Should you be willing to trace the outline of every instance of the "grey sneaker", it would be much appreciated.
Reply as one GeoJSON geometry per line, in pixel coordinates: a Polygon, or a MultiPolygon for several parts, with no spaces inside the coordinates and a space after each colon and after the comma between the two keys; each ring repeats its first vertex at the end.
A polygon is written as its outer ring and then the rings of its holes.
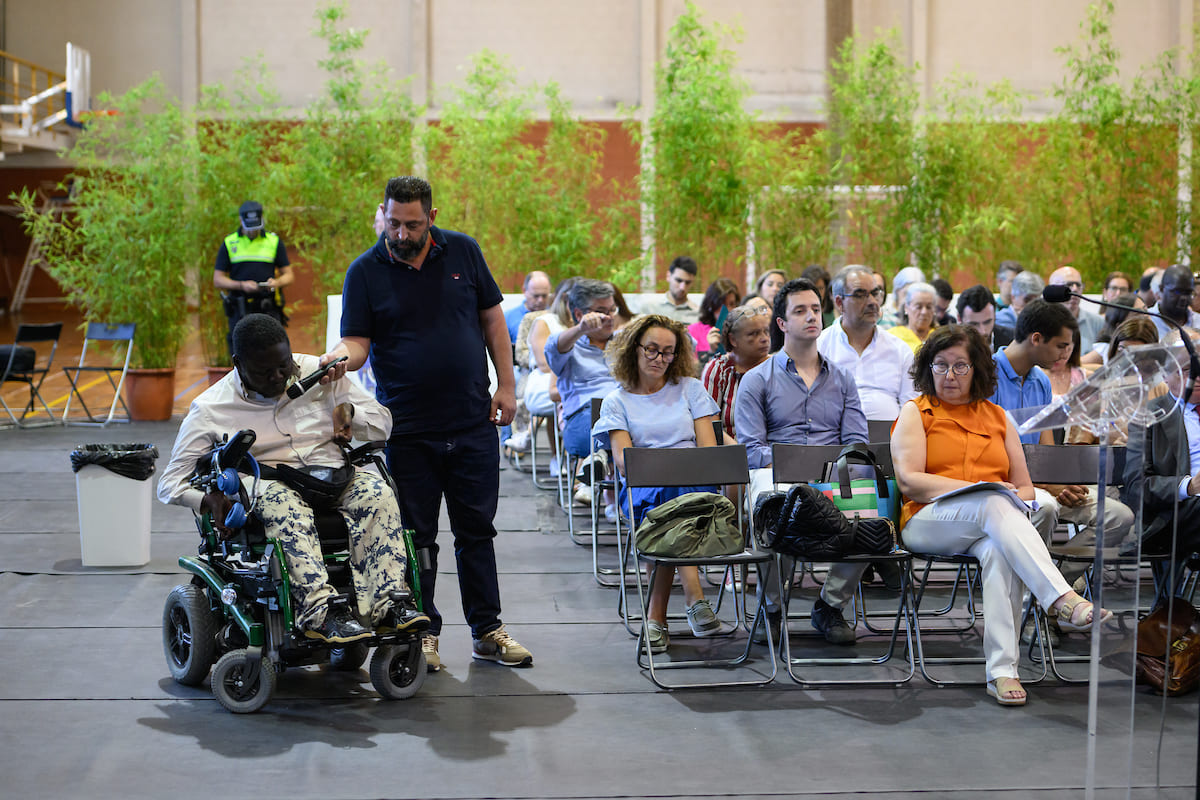
{"type": "Polygon", "coordinates": [[[435,672],[440,670],[442,666],[438,650],[438,636],[430,634],[424,634],[421,640],[422,646],[422,650],[425,656],[427,672],[435,672]]]}
{"type": "Polygon", "coordinates": [[[856,632],[845,620],[841,610],[833,607],[818,597],[812,610],[811,620],[812,626],[823,634],[827,642],[839,645],[852,645],[856,640],[856,632]]]}
{"type": "Polygon", "coordinates": [[[663,653],[669,648],[669,633],[666,625],[653,620],[647,620],[646,625],[645,637],[648,648],[651,655],[663,653]]]}
{"type": "Polygon", "coordinates": [[[686,609],[686,613],[689,626],[696,637],[705,637],[715,635],[721,631],[721,623],[714,613],[708,600],[702,599],[686,609]]]}
{"type": "Polygon", "coordinates": [[[531,652],[521,645],[509,635],[504,626],[501,626],[482,635],[482,637],[473,641],[473,658],[492,661],[509,666],[531,666],[533,660],[531,652]]]}

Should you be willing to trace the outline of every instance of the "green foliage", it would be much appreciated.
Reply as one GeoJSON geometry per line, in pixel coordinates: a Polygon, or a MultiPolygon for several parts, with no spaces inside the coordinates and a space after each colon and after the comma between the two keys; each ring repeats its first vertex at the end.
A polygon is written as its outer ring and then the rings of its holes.
{"type": "Polygon", "coordinates": [[[842,265],[831,263],[836,249],[836,229],[837,201],[832,191],[832,182],[827,155],[828,131],[820,130],[808,136],[794,131],[787,134],[767,133],[756,142],[757,151],[749,161],[761,167],[752,176],[753,186],[760,187],[756,195],[752,222],[758,275],[775,268],[796,276],[809,264],[825,264],[834,268],[842,265]]]}
{"type": "Polygon", "coordinates": [[[73,211],[58,219],[37,214],[35,197],[25,190],[18,198],[27,232],[43,244],[48,271],[66,293],[69,301],[82,309],[87,321],[137,323],[133,364],[148,368],[172,367],[189,327],[187,303],[189,269],[211,246],[195,216],[192,202],[198,148],[193,118],[168,96],[158,75],[118,97],[100,95],[96,105],[113,109],[114,115],[94,117],[67,154],[75,162],[73,211]]]}
{"type": "MultiPolygon", "coordinates": [[[[1108,270],[1121,269],[1137,275],[1147,263],[1174,260],[1176,209],[1174,186],[1178,155],[1178,127],[1189,106],[1189,87],[1173,75],[1172,53],[1165,53],[1128,81],[1119,74],[1119,54],[1112,37],[1113,2],[1107,0],[1089,7],[1081,43],[1057,50],[1066,58],[1066,74],[1053,93],[1063,106],[1056,125],[1052,126],[1039,153],[1039,164],[1064,190],[1053,199],[1078,226],[1072,231],[1073,263],[1094,286],[1108,270]]],[[[1060,218],[1057,208],[1047,213],[1047,222],[1060,218]]],[[[1029,222],[1044,225],[1040,219],[1029,222]]]]}
{"type": "Polygon", "coordinates": [[[630,199],[623,199],[619,187],[604,184],[600,172],[604,132],[575,118],[556,84],[522,87],[509,61],[486,49],[475,58],[464,81],[444,105],[440,122],[425,129],[423,139],[441,225],[469,233],[480,242],[493,272],[502,285],[516,286],[525,273],[538,268],[557,278],[580,274],[620,279],[622,267],[635,259],[637,250],[636,216],[630,199]],[[539,99],[549,111],[549,126],[535,126],[532,107],[539,99]],[[607,193],[612,199],[604,215],[592,211],[596,193],[607,193]]]}
{"type": "MultiPolygon", "coordinates": [[[[717,23],[706,27],[696,6],[690,0],[669,31],[664,59],[656,65],[656,107],[647,127],[653,168],[642,175],[642,198],[653,214],[647,221],[660,260],[668,261],[682,252],[698,257],[703,269],[740,262],[744,255],[748,208],[756,190],[749,177],[758,172],[752,164],[752,155],[769,151],[758,138],[763,132],[755,128],[753,116],[744,108],[750,88],[734,75],[737,60],[725,41],[734,37],[736,32],[717,23]]],[[[643,128],[632,121],[627,127],[637,143],[642,144],[643,128]]],[[[718,275],[700,275],[702,285],[718,275]]]]}
{"type": "Polygon", "coordinates": [[[305,121],[290,128],[281,140],[275,165],[279,186],[285,187],[292,211],[283,220],[285,238],[290,245],[302,252],[312,272],[314,296],[319,300],[313,314],[314,333],[321,342],[327,319],[324,296],[341,293],[345,271],[353,259],[373,244],[372,222],[388,178],[412,172],[412,133],[417,112],[401,83],[391,80],[384,65],[369,67],[355,57],[363,46],[367,32],[344,28],[347,10],[344,2],[321,6],[315,14],[319,24],[315,33],[327,43],[328,57],[318,63],[328,73],[324,96],[308,107],[305,121]]]}

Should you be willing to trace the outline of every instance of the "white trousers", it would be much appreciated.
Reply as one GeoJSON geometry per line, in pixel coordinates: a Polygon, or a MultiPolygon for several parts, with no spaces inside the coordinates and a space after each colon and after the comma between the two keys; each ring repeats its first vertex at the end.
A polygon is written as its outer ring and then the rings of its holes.
{"type": "Polygon", "coordinates": [[[912,551],[943,555],[968,554],[976,557],[980,563],[985,614],[983,635],[987,678],[1016,677],[1020,651],[1019,624],[1024,587],[1028,587],[1044,608],[1049,609],[1056,600],[1070,590],[1070,586],[1053,564],[1040,533],[1029,520],[1023,507],[1004,494],[997,492],[976,492],[925,506],[907,522],[902,532],[903,544],[912,551]]]}

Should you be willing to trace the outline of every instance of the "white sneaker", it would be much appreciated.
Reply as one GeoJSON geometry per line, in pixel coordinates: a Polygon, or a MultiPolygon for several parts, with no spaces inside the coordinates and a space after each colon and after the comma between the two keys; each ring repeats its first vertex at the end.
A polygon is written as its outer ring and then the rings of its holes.
{"type": "Polygon", "coordinates": [[[576,478],[581,481],[593,483],[608,476],[609,464],[607,451],[600,450],[595,453],[581,460],[576,471],[576,478]]]}
{"type": "Polygon", "coordinates": [[[504,446],[514,451],[522,453],[527,452],[530,448],[530,433],[527,429],[526,431],[516,432],[504,441],[504,446]]]}
{"type": "Polygon", "coordinates": [[[604,507],[604,517],[607,522],[611,524],[616,524],[617,520],[617,512],[615,504],[609,503],[604,507]]]}
{"type": "Polygon", "coordinates": [[[593,492],[590,486],[583,484],[578,484],[573,498],[576,505],[589,506],[593,504],[593,492]]]}

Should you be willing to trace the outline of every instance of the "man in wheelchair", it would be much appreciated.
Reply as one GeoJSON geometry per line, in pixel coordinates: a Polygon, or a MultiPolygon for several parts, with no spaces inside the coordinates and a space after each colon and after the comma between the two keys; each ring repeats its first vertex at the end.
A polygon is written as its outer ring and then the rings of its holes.
{"type": "Polygon", "coordinates": [[[171,457],[157,488],[159,500],[211,514],[216,531],[224,541],[234,534],[233,500],[218,490],[206,494],[189,483],[199,459],[208,456],[224,435],[249,428],[257,435],[248,453],[263,466],[263,478],[249,512],[261,522],[266,536],[280,540],[297,608],[296,624],[306,637],[344,645],[373,635],[363,622],[380,632],[428,627],[428,617],[408,607],[394,607],[392,592],[405,593],[405,551],[397,502],[391,488],[378,474],[349,466],[344,447],[354,438],[370,441],[387,440],[392,427],[391,413],[354,381],[337,381],[322,385],[293,387],[300,375],[318,370],[317,356],[293,354],[287,334],[280,322],[262,313],[244,316],[232,333],[234,370],[194,400],[180,428],[171,457]],[[357,607],[353,611],[340,602],[326,570],[315,520],[324,496],[342,517],[349,533],[349,561],[357,607]]]}

